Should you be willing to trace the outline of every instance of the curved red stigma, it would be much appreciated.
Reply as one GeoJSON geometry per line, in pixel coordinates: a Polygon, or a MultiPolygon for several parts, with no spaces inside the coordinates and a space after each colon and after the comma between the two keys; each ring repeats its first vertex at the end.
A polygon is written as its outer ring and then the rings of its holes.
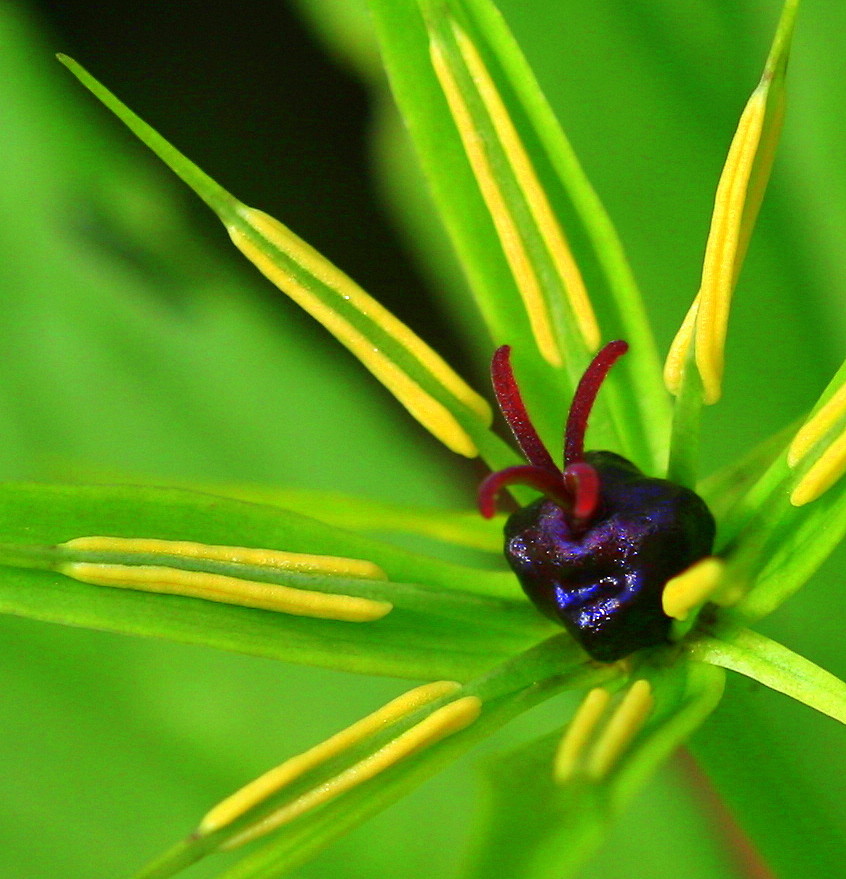
{"type": "Polygon", "coordinates": [[[594,357],[578,384],[569,412],[565,431],[564,458],[565,467],[584,460],[584,440],[590,414],[599,390],[609,371],[618,358],[628,351],[628,343],[622,340],[616,340],[605,345],[594,357]]]}
{"type": "Polygon", "coordinates": [[[478,506],[482,515],[488,519],[494,517],[496,498],[500,490],[509,484],[524,484],[536,489],[567,510],[571,509],[572,501],[567,491],[561,473],[554,474],[545,469],[532,465],[518,465],[492,473],[481,482],[478,491],[478,506]]]}
{"type": "Polygon", "coordinates": [[[504,345],[497,349],[493,356],[491,367],[491,373],[494,391],[501,411],[521,450],[530,464],[556,474],[560,475],[560,471],[534,427],[523,402],[510,362],[510,346],[504,345]]]}
{"type": "Polygon", "coordinates": [[[564,447],[564,471],[557,467],[531,421],[525,406],[510,363],[510,346],[504,345],[497,349],[492,359],[491,372],[496,399],[505,419],[529,464],[510,467],[491,474],[481,484],[478,491],[478,509],[486,519],[494,516],[498,493],[507,485],[524,484],[536,489],[560,506],[571,529],[575,532],[584,531],[596,515],[600,504],[600,479],[596,469],[584,461],[584,440],[590,414],[601,386],[613,364],[628,350],[628,344],[621,339],[607,344],[595,355],[578,384],[567,418],[564,447]]]}

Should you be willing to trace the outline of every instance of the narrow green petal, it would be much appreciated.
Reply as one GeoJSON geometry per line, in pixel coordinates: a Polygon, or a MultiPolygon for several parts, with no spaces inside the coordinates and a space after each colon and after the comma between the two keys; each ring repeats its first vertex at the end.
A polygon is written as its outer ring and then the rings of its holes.
{"type": "Polygon", "coordinates": [[[475,510],[462,511],[427,508],[390,503],[333,492],[315,491],[304,489],[280,489],[244,485],[228,486],[209,487],[211,492],[243,500],[275,505],[341,528],[367,533],[408,535],[427,538],[453,546],[482,551],[502,555],[502,516],[487,521],[475,510]]]}
{"type": "Polygon", "coordinates": [[[260,211],[240,203],[155,132],[75,62],[61,55],[60,61],[214,210],[229,232],[234,243],[261,272],[327,328],[343,344],[392,392],[408,411],[450,449],[469,458],[478,455],[480,441],[486,437],[492,416],[488,403],[473,391],[431,348],[328,261],[278,221],[260,211]]]}
{"type": "Polygon", "coordinates": [[[721,627],[714,636],[703,636],[692,639],[686,649],[689,655],[698,660],[738,672],[799,701],[841,722],[846,724],[846,683],[780,644],[750,630],[726,625],[721,627]]]}
{"type": "Polygon", "coordinates": [[[736,505],[740,504],[750,491],[783,452],[799,425],[794,423],[789,425],[761,442],[736,461],[731,462],[723,468],[711,474],[697,484],[696,489],[706,502],[718,522],[730,516],[736,505]]]}

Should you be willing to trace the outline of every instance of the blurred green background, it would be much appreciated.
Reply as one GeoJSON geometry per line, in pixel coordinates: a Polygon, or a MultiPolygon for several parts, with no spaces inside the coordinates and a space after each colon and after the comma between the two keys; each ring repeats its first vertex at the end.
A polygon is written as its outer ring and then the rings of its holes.
{"type": "MultiPolygon", "coordinates": [[[[73,55],[141,115],[238,197],[279,217],[353,275],[483,387],[490,340],[473,331],[473,311],[457,299],[463,286],[411,165],[401,128],[391,114],[359,0],[300,0],[297,4],[31,3],[0,1],[0,470],[4,479],[143,479],[166,483],[249,482],[340,490],[404,502],[469,505],[478,471],[439,448],[350,357],[238,258],[219,225],[52,60],[56,50],[73,55]]],[[[9,879],[122,877],[186,831],[209,805],[252,776],[377,706],[406,684],[294,667],[197,648],[69,629],[0,617],[0,719],[4,795],[0,803],[0,875],[9,879]]],[[[776,2],[705,0],[500,0],[505,13],[627,244],[664,350],[695,291],[714,187],[737,117],[759,74],[778,12],[776,2]]],[[[846,79],[841,75],[846,9],[838,0],[808,1],[800,14],[791,66],[787,127],[733,313],[725,400],[706,415],[703,460],[707,470],[726,462],[810,406],[845,351],[846,233],[846,79]]],[[[846,822],[846,734],[833,722],[743,680],[733,680],[724,704],[696,739],[694,750],[779,877],[830,877],[842,871],[846,822]]],[[[476,811],[478,759],[471,757],[298,871],[298,877],[454,876],[476,811]]],[[[584,877],[740,877],[714,821],[672,765],[645,791],[584,877]]],[[[835,673],[846,677],[842,634],[846,617],[841,553],[763,629],[835,673]]],[[[567,704],[558,703],[528,717],[487,749],[544,731],[566,716],[567,704]]],[[[197,877],[215,875],[224,859],[195,867],[197,877]]]]}

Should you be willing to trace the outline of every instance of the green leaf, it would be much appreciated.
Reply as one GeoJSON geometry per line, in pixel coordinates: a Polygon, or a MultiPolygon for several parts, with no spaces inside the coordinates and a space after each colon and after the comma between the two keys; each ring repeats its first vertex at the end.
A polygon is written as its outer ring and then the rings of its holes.
{"type": "Polygon", "coordinates": [[[0,539],[5,563],[28,564],[26,558],[14,558],[14,547],[25,556],[28,546],[51,546],[74,538],[98,535],[185,540],[214,545],[254,547],[365,559],[381,566],[392,582],[298,578],[312,590],[375,596],[377,592],[396,606],[385,618],[365,624],[293,616],[205,600],[89,585],[50,571],[5,566],[0,577],[0,611],[30,618],[188,642],[325,667],[415,678],[438,676],[464,679],[540,639],[550,628],[517,593],[509,578],[430,559],[275,508],[177,490],[130,487],[43,486],[7,485],[0,490],[0,539]],[[485,596],[477,591],[487,587],[512,592],[516,598],[485,596]],[[460,595],[463,585],[478,593],[460,595]]]}
{"type": "Polygon", "coordinates": [[[695,659],[741,673],[777,691],[785,694],[841,722],[846,724],[846,683],[780,644],[752,631],[728,624],[718,626],[713,636],[703,635],[689,640],[685,650],[695,659]]]}
{"type": "Polygon", "coordinates": [[[486,776],[484,835],[477,839],[467,879],[486,879],[492,875],[519,876],[523,879],[562,879],[573,875],[603,840],[609,825],[622,813],[635,794],[655,770],[711,713],[722,695],[724,675],[702,664],[676,667],[650,677],[656,699],[654,712],[624,757],[608,776],[596,781],[579,774],[562,786],[554,781],[552,769],[560,735],[554,732],[490,763],[486,776]],[[537,816],[532,822],[515,821],[515,815],[525,814],[537,816]]]}

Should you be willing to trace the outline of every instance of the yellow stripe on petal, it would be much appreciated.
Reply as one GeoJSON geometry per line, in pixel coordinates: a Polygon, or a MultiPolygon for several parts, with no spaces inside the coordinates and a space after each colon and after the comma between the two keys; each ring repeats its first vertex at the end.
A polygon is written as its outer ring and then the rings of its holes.
{"type": "Polygon", "coordinates": [[[466,696],[436,710],[428,717],[375,752],[328,781],[309,791],[246,830],[226,841],[220,848],[224,850],[233,849],[292,821],[309,811],[322,805],[382,773],[404,759],[466,728],[478,718],[481,712],[482,702],[477,696],[466,696]]]}
{"type": "Polygon", "coordinates": [[[90,536],[73,539],[58,545],[60,549],[82,552],[175,556],[186,559],[240,564],[301,573],[320,574],[343,577],[387,580],[387,574],[377,565],[369,561],[331,556],[296,553],[258,548],[212,545],[188,541],[180,541],[146,538],[133,538],[98,536],[90,536]]]}
{"type": "Polygon", "coordinates": [[[444,389],[489,425],[492,421],[492,411],[487,401],[469,387],[466,383],[438,354],[389,311],[317,251],[293,233],[280,222],[262,211],[241,205],[237,212],[244,221],[274,247],[291,258],[308,273],[331,289],[375,324],[421,364],[444,389]]]}
{"type": "Polygon", "coordinates": [[[791,468],[795,467],[807,456],[810,451],[846,414],[846,383],[817,411],[811,416],[797,433],[789,448],[787,459],[788,464],[791,468]]]}
{"type": "Polygon", "coordinates": [[[283,585],[246,580],[234,577],[162,566],[144,565],[105,564],[82,562],[71,562],[58,565],[56,569],[67,576],[90,584],[166,594],[178,595],[302,616],[350,622],[368,622],[380,619],[392,610],[393,605],[385,601],[292,588],[283,585]]]}
{"type": "Polygon", "coordinates": [[[596,742],[588,758],[586,769],[588,775],[596,780],[608,774],[628,747],[645,722],[654,704],[651,686],[647,680],[641,679],[634,682],[627,692],[611,717],[602,734],[596,742]]]}
{"type": "Polygon", "coordinates": [[[843,431],[825,450],[793,489],[790,498],[791,503],[795,506],[801,506],[817,499],[838,481],[846,472],[846,431],[843,431]]]}
{"type": "Polygon", "coordinates": [[[742,114],[718,186],[703,267],[695,335],[695,354],[697,366],[702,378],[705,403],[714,403],[720,398],[724,365],[724,352],[730,306],[737,269],[736,263],[741,242],[741,228],[749,181],[756,155],[766,111],[767,89],[763,83],[753,93],[742,114]]]}
{"type": "MultiPolygon", "coordinates": [[[[228,230],[233,243],[264,275],[307,311],[355,355],[413,416],[452,451],[470,458],[477,456],[478,450],[468,434],[448,409],[428,393],[357,328],[269,257],[252,239],[236,226],[229,226],[228,230]]],[[[287,241],[279,237],[292,235],[277,221],[254,210],[253,221],[259,214],[263,219],[263,236],[282,252],[286,252],[287,241]],[[274,232],[277,236],[275,240],[269,237],[274,232]]],[[[327,263],[324,267],[325,283],[334,280],[333,272],[337,271],[327,263]]]]}
{"type": "Polygon", "coordinates": [[[461,685],[452,681],[436,681],[416,688],[398,697],[371,714],[307,751],[292,758],[252,781],[218,804],[205,815],[198,828],[198,834],[205,835],[214,832],[232,823],[304,774],[354,746],[370,735],[376,733],[429,703],[459,690],[461,685]]]}
{"type": "Polygon", "coordinates": [[[469,161],[483,197],[491,216],[507,261],[524,305],[539,352],[551,365],[558,366],[562,363],[561,353],[556,339],[547,303],[543,291],[515,219],[510,210],[469,109],[440,44],[433,38],[430,42],[430,54],[434,69],[445,95],[469,161]]]}
{"type": "Polygon", "coordinates": [[[462,29],[453,21],[453,29],[459,49],[492,122],[513,172],[525,197],[531,213],[560,277],[578,327],[588,349],[595,352],[601,340],[599,327],[581,275],[564,234],[506,107],[476,47],[462,29]]]}

